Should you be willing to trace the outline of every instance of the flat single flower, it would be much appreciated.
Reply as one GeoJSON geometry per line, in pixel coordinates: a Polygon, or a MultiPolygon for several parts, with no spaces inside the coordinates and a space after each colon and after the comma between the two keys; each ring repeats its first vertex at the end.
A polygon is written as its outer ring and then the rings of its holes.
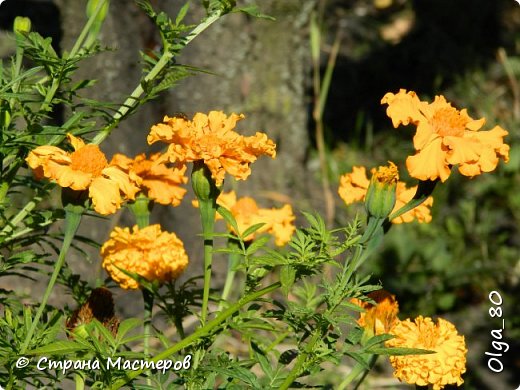
{"type": "Polygon", "coordinates": [[[418,128],[413,140],[416,154],[407,158],[406,165],[411,176],[421,180],[434,180],[439,179],[443,182],[447,180],[450,175],[452,166],[457,166],[460,173],[466,176],[473,177],[482,173],[495,170],[501,158],[507,163],[509,159],[509,146],[502,140],[509,133],[498,125],[487,131],[479,131],[485,123],[485,118],[475,120],[469,116],[466,109],[458,110],[451,105],[443,96],[436,96],[432,103],[420,101],[415,92],[402,89],[396,94],[387,93],[380,103],[388,105],[387,114],[392,120],[394,126],[413,124],[418,128]]]}
{"type": "Polygon", "coordinates": [[[397,316],[399,311],[398,303],[395,298],[395,296],[384,290],[378,290],[368,294],[368,297],[372,299],[375,303],[375,304],[355,298],[350,301],[366,310],[361,313],[357,322],[362,327],[367,329],[372,335],[378,335],[390,332],[394,325],[399,321],[397,316]]]}
{"type": "Polygon", "coordinates": [[[124,197],[133,200],[138,190],[135,182],[137,178],[128,174],[118,167],[108,163],[105,155],[100,149],[98,145],[92,144],[85,144],[83,140],[68,133],[67,138],[75,150],[71,153],[54,146],[40,146],[31,151],[26,160],[29,166],[35,171],[35,175],[39,178],[45,177],[56,182],[62,187],[78,191],[88,190],[88,194],[92,201],[95,211],[103,215],[112,214],[120,207],[124,197]]]}
{"type": "Polygon", "coordinates": [[[397,322],[390,332],[397,337],[386,342],[386,347],[413,348],[424,349],[437,352],[430,354],[391,356],[390,361],[395,371],[394,374],[399,380],[420,386],[433,385],[433,390],[439,390],[450,384],[460,385],[464,382],[461,376],[466,370],[466,359],[467,349],[465,343],[464,336],[458,334],[457,330],[453,324],[439,317],[436,324],[430,318],[420,316],[413,321],[407,320],[397,322]]]}
{"type": "MultiPolygon", "coordinates": [[[[294,225],[295,217],[291,206],[286,204],[280,208],[260,208],[254,199],[250,197],[242,197],[237,199],[236,193],[233,190],[228,192],[222,192],[217,199],[217,204],[229,210],[235,219],[238,227],[239,233],[243,233],[251,226],[262,223],[264,225],[248,236],[243,239],[247,241],[253,240],[256,234],[267,233],[274,236],[276,245],[282,246],[289,242],[293,233],[296,229],[294,225]]],[[[231,226],[227,226],[233,233],[237,234],[231,226]]],[[[193,201],[194,205],[198,208],[198,201],[193,201]]],[[[221,219],[220,215],[217,214],[217,219],[221,219]]]]}
{"type": "Polygon", "coordinates": [[[140,286],[137,281],[120,270],[121,269],[137,274],[151,282],[156,281],[163,283],[178,278],[188,264],[188,258],[181,240],[173,233],[163,232],[158,224],[139,229],[136,225],[132,229],[116,227],[111,233],[110,237],[101,248],[101,255],[103,259],[102,265],[112,279],[125,289],[136,289],[140,286]]]}
{"type": "Polygon", "coordinates": [[[184,165],[171,167],[167,166],[165,162],[161,160],[161,153],[152,154],[148,160],[143,152],[133,159],[121,154],[115,154],[111,160],[111,164],[118,166],[128,173],[132,172],[141,179],[139,187],[144,194],[151,199],[161,204],[175,206],[179,205],[187,190],[180,186],[188,181],[185,175],[187,167],[184,165]]]}
{"type": "MultiPolygon", "coordinates": [[[[340,196],[347,205],[357,202],[364,201],[370,182],[367,176],[365,167],[353,167],[353,172],[344,174],[340,178],[340,184],[338,191],[340,196]]],[[[421,223],[428,223],[432,220],[430,209],[433,204],[433,197],[429,196],[422,204],[394,219],[391,222],[395,224],[406,223],[416,220],[421,223]]],[[[392,212],[399,210],[412,199],[416,192],[417,186],[408,188],[405,182],[398,181],[396,188],[396,198],[395,205],[392,212]]]]}
{"type": "Polygon", "coordinates": [[[149,145],[159,141],[169,144],[166,157],[171,162],[185,163],[202,160],[209,169],[217,186],[222,184],[226,171],[237,179],[244,180],[251,174],[250,165],[261,155],[267,155],[274,158],[276,154],[274,142],[268,138],[266,134],[258,132],[253,136],[246,137],[238,134],[234,130],[237,122],[245,117],[242,115],[232,114],[228,117],[221,111],[211,111],[208,115],[201,113],[196,113],[192,121],[179,117],[165,117],[163,123],[152,126],[151,131],[147,138],[149,145]]]}

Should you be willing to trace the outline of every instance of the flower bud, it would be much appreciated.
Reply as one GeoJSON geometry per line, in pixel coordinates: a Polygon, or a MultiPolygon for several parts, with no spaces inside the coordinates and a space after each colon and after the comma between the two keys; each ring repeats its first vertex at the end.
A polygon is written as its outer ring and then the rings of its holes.
{"type": "Polygon", "coordinates": [[[396,198],[396,187],[398,179],[398,171],[396,165],[390,161],[388,166],[382,166],[372,172],[372,177],[365,198],[365,206],[369,215],[378,218],[385,218],[389,216],[395,206],[396,198]]]}
{"type": "Polygon", "coordinates": [[[31,31],[31,20],[27,17],[25,17],[17,16],[14,21],[13,30],[16,33],[27,33],[31,31]]]}
{"type": "Polygon", "coordinates": [[[202,160],[194,162],[191,176],[193,189],[196,196],[200,201],[207,201],[211,199],[216,200],[220,193],[220,189],[216,186],[215,181],[212,177],[209,169],[202,160]]]}

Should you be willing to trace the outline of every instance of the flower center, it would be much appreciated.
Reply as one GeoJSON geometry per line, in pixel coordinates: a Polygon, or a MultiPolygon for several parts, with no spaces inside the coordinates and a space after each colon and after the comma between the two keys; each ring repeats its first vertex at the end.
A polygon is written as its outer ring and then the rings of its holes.
{"type": "Polygon", "coordinates": [[[102,170],[107,166],[108,162],[104,154],[97,145],[90,144],[82,147],[75,151],[71,155],[71,169],[79,171],[86,173],[91,173],[93,177],[101,176],[102,170]]]}
{"type": "Polygon", "coordinates": [[[467,119],[463,118],[458,110],[452,107],[446,107],[440,109],[435,112],[432,118],[432,125],[436,133],[442,136],[453,136],[462,137],[464,134],[465,127],[467,123],[467,119]]]}
{"type": "Polygon", "coordinates": [[[398,180],[398,171],[397,167],[393,162],[389,161],[389,166],[380,166],[377,170],[372,172],[373,174],[373,179],[382,184],[395,184],[398,180]]]}

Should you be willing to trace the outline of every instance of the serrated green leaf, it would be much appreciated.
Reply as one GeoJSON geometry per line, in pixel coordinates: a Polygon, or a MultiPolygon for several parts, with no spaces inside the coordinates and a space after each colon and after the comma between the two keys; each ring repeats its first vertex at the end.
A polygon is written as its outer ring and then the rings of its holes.
{"type": "Polygon", "coordinates": [[[217,211],[231,227],[232,227],[234,231],[238,232],[239,230],[237,223],[231,212],[225,208],[219,205],[217,205],[217,211]]]}
{"type": "Polygon", "coordinates": [[[296,271],[292,266],[286,265],[287,266],[282,266],[280,269],[280,281],[282,285],[282,290],[286,296],[287,294],[288,296],[289,291],[293,285],[295,280],[296,275],[296,271]]]}
{"type": "Polygon", "coordinates": [[[241,7],[234,10],[233,12],[241,12],[253,17],[263,19],[274,21],[276,21],[277,20],[273,17],[269,15],[262,13],[256,5],[250,5],[252,6],[241,7]]]}
{"type": "Polygon", "coordinates": [[[270,240],[270,236],[265,236],[257,238],[247,247],[246,252],[246,256],[251,256],[260,249],[265,246],[268,241],[270,240]]]}
{"type": "Polygon", "coordinates": [[[257,223],[259,224],[255,224],[249,227],[243,232],[241,232],[241,237],[245,239],[246,238],[258,230],[263,226],[266,224],[264,223],[257,223]]]}
{"type": "Polygon", "coordinates": [[[176,27],[177,26],[179,26],[186,15],[188,11],[190,3],[190,1],[187,1],[182,7],[179,11],[175,20],[176,27]]]}

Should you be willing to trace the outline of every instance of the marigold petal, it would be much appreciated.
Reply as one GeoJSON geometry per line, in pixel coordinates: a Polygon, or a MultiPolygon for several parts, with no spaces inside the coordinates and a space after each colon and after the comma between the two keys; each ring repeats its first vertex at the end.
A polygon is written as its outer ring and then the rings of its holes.
{"type": "Polygon", "coordinates": [[[73,135],[69,133],[68,135],[67,133],[67,137],[72,146],[73,146],[74,150],[77,150],[85,146],[85,142],[80,138],[73,135]]]}
{"type": "Polygon", "coordinates": [[[92,200],[94,210],[100,214],[105,215],[113,214],[120,208],[122,200],[121,198],[119,185],[115,181],[102,177],[93,178],[89,188],[89,196],[92,200]]]}
{"type": "Polygon", "coordinates": [[[483,144],[478,139],[474,138],[448,137],[444,137],[443,144],[447,146],[450,149],[446,156],[446,161],[452,165],[478,161],[485,148],[483,144]]]}
{"type": "Polygon", "coordinates": [[[424,117],[420,109],[420,101],[415,92],[411,91],[406,91],[405,89],[401,89],[397,94],[388,93],[381,99],[381,104],[388,104],[387,114],[392,120],[393,125],[396,129],[401,124],[405,125],[418,123],[420,121],[424,119],[424,117]]]}
{"type": "Polygon", "coordinates": [[[61,187],[68,187],[74,190],[85,190],[91,185],[92,181],[92,174],[80,171],[72,170],[70,167],[57,164],[50,160],[44,168],[44,172],[49,172],[44,175],[54,177],[56,181],[61,187]]]}
{"type": "MultiPolygon", "coordinates": [[[[420,223],[429,223],[432,219],[430,209],[433,204],[433,197],[429,196],[423,203],[411,210],[392,220],[391,222],[395,224],[408,223],[416,220],[420,223]]],[[[408,203],[414,196],[418,187],[416,186],[407,189],[405,182],[398,182],[396,189],[396,203],[393,212],[397,211],[408,203]]]]}
{"type": "Polygon", "coordinates": [[[354,166],[352,173],[343,174],[340,178],[340,185],[338,189],[338,192],[340,196],[347,205],[360,201],[364,200],[370,181],[367,177],[366,168],[362,167],[354,166]]]}
{"type": "Polygon", "coordinates": [[[139,188],[126,172],[125,172],[116,166],[109,166],[102,171],[103,175],[117,185],[119,189],[127,198],[131,200],[135,199],[135,195],[139,190],[139,188]]]}
{"type": "Polygon", "coordinates": [[[441,148],[442,138],[436,138],[427,146],[413,156],[409,156],[406,161],[406,165],[409,172],[412,177],[422,180],[433,180],[440,178],[442,182],[446,181],[450,174],[451,170],[446,161],[447,152],[441,148]]]}

